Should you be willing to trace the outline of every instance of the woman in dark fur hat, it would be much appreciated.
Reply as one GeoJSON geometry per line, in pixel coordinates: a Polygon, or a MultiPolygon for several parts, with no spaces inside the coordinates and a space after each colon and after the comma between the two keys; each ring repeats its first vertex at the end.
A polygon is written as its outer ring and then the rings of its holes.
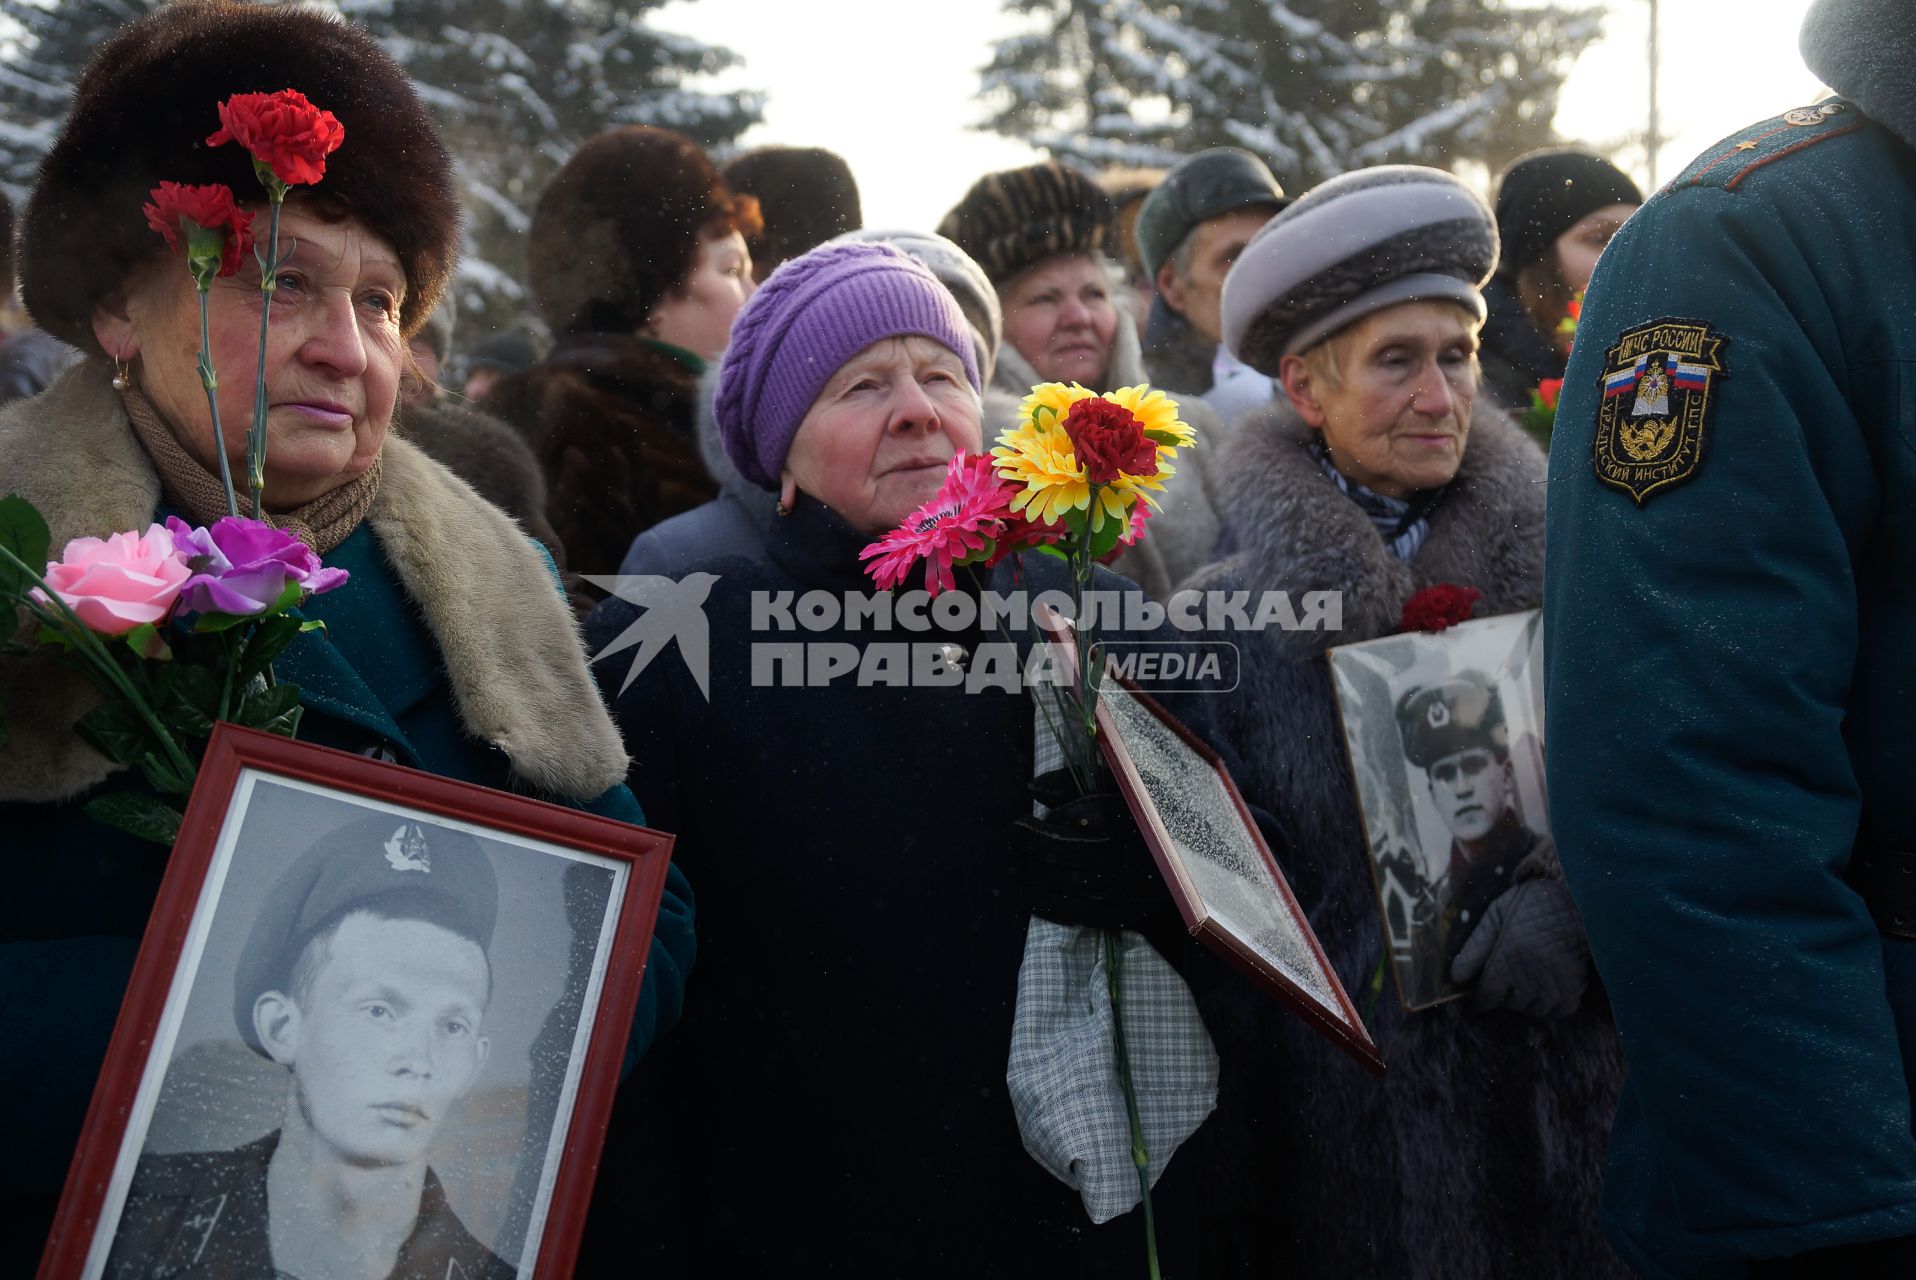
{"type": "MultiPolygon", "coordinates": [[[[1222,305],[1226,348],[1280,384],[1279,403],[1246,421],[1219,463],[1228,554],[1183,585],[1205,591],[1339,592],[1341,629],[1244,633],[1242,683],[1232,734],[1248,792],[1295,823],[1284,867],[1339,977],[1350,991],[1369,989],[1388,950],[1323,649],[1395,633],[1411,594],[1440,582],[1479,589],[1485,616],[1537,607],[1542,589],[1544,460],[1534,443],[1478,394],[1477,337],[1498,240],[1487,209],[1450,175],[1399,166],[1346,174],[1308,193],[1258,232],[1227,276],[1222,305]]],[[[1594,1224],[1604,1145],[1623,1069],[1613,1027],[1590,986],[1589,952],[1549,841],[1520,838],[1515,820],[1456,844],[1433,876],[1482,890],[1474,901],[1449,890],[1456,955],[1439,960],[1465,997],[1410,1013],[1385,989],[1365,1015],[1390,1072],[1381,1082],[1363,1076],[1295,1021],[1255,1005],[1213,1010],[1224,1066],[1214,1137],[1237,1154],[1236,1196],[1218,1199],[1212,1241],[1240,1275],[1593,1278],[1624,1274],[1594,1224]]]]}
{"type": "Polygon", "coordinates": [[[700,458],[695,428],[699,377],[725,348],[733,318],[755,287],[745,238],[761,227],[756,200],[733,196],[702,150],[670,130],[626,125],[600,134],[581,146],[543,192],[532,225],[529,252],[530,281],[541,315],[559,339],[543,363],[497,383],[481,406],[527,433],[549,481],[548,517],[564,544],[569,568],[583,574],[613,574],[636,535],[662,520],[710,501],[719,490],[700,458]]]}
{"type": "MultiPolygon", "coordinates": [[[[295,87],[338,118],[345,137],[317,188],[298,187],[284,204],[282,262],[264,368],[269,412],[263,518],[298,534],[351,580],[305,606],[328,630],[296,639],[274,665],[302,694],[301,738],[500,788],[522,789],[634,823],[643,816],[623,782],[627,756],[595,690],[549,560],[510,519],[414,446],[389,434],[407,347],[447,283],[459,240],[451,163],[406,75],[365,31],[318,9],[186,0],[132,22],[102,46],[76,87],[73,109],[43,164],[24,224],[24,294],[37,323],[90,356],[41,395],[0,410],[0,493],[19,492],[46,516],[54,542],[144,527],[166,513],[205,525],[226,514],[211,415],[194,367],[200,337],[197,292],[180,256],[146,225],[141,206],[158,182],[223,183],[256,208],[265,200],[242,148],[204,145],[229,95],[295,87]]],[[[142,785],[75,735],[74,721],[99,700],[81,677],[43,657],[0,657],[0,690],[10,732],[0,747],[0,831],[5,831],[10,906],[0,916],[0,1090],[11,1116],[0,1180],[0,1275],[30,1275],[76,1141],[166,857],[163,850],[98,824],[81,811],[91,797],[142,785]]],[[[243,467],[261,310],[258,266],[244,267],[209,293],[210,329],[228,454],[243,467]]],[[[672,881],[648,964],[632,1052],[675,1019],[691,947],[689,888],[672,881]]],[[[257,1259],[253,1270],[329,1271],[328,1258],[257,1259]]]]}

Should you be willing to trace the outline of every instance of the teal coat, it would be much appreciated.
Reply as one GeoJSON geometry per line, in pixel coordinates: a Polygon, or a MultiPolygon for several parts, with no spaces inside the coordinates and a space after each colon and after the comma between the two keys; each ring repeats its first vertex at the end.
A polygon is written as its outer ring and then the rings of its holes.
{"type": "Polygon", "coordinates": [[[1629,1069],[1612,1137],[1602,1218],[1619,1251],[1651,1277],[1743,1276],[1750,1260],[1916,1233],[1916,1145],[1910,1096],[1916,1058],[1916,943],[1884,937],[1843,875],[1860,829],[1916,841],[1916,273],[1916,149],[1848,101],[1756,124],[1710,149],[1625,224],[1591,281],[1557,419],[1550,466],[1545,600],[1551,821],[1615,1014],[1629,1069]]]}
{"type": "MultiPolygon", "coordinates": [[[[57,803],[16,798],[0,806],[9,898],[0,916],[0,1096],[4,1096],[9,1159],[0,1163],[0,1227],[39,1220],[60,1188],[166,859],[164,851],[99,825],[79,811],[94,789],[136,785],[125,771],[57,803]]],[[[506,673],[472,674],[501,643],[501,635],[482,636],[453,655],[437,641],[378,530],[383,526],[430,543],[429,516],[436,510],[455,533],[469,530],[474,589],[542,593],[526,613],[558,608],[558,638],[577,647],[550,561],[496,510],[468,508],[479,500],[434,463],[397,441],[390,441],[380,503],[407,513],[399,518],[376,512],[325,559],[352,574],[346,586],[308,601],[305,612],[326,621],[326,632],[302,635],[275,664],[276,673],[302,690],[301,740],[391,759],[426,771],[505,790],[526,790],[525,775],[539,767],[530,750],[504,736],[505,750],[476,736],[472,685],[506,673]],[[500,534],[529,548],[489,555],[500,534]],[[464,694],[455,696],[454,667],[463,671],[464,694]]],[[[561,761],[540,769],[540,796],[623,821],[642,824],[644,814],[619,777],[625,765],[614,734],[594,739],[589,725],[605,713],[581,664],[571,681],[521,666],[509,678],[557,706],[574,686],[589,699],[551,739],[577,741],[592,765],[561,761]],[[565,778],[608,778],[589,799],[570,798],[550,783],[565,778]]],[[[692,891],[676,867],[670,871],[627,1054],[627,1066],[677,1018],[694,950],[692,891]]],[[[56,484],[35,494],[31,458],[0,474],[0,491],[20,486],[46,510],[59,538],[79,518],[59,510],[66,493],[56,484]]],[[[46,738],[50,725],[25,719],[19,679],[9,679],[15,734],[0,755],[16,777],[29,764],[22,737],[46,738]]],[[[41,399],[57,422],[64,410],[97,410],[83,389],[63,383],[41,399]]],[[[108,469],[140,465],[103,432],[108,469]]],[[[23,420],[11,411],[0,418],[0,447],[23,420]]],[[[90,432],[96,414],[77,411],[73,423],[90,432]]],[[[136,503],[144,480],[138,475],[122,505],[136,503]]],[[[121,513],[111,516],[112,528],[137,523],[121,513]]],[[[501,619],[496,633],[512,631],[515,620],[501,619]]]]}

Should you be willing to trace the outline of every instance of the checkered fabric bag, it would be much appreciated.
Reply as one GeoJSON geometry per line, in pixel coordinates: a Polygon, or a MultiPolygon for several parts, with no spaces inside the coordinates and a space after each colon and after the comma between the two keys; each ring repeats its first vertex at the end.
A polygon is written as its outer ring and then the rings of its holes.
{"type": "MultiPolygon", "coordinates": [[[[1014,1013],[1007,1081],[1024,1146],[1043,1167],[1080,1193],[1091,1220],[1099,1224],[1135,1208],[1141,1199],[1123,1090],[1116,1069],[1114,1022],[1102,931],[1030,918],[1014,1013]]],[[[1215,1107],[1219,1068],[1217,1056],[1186,983],[1140,934],[1126,930],[1119,934],[1120,1005],[1151,1182],[1154,1186],[1174,1152],[1215,1107]]],[[[1063,758],[1042,716],[1036,717],[1036,772],[1059,767],[1063,758]]]]}

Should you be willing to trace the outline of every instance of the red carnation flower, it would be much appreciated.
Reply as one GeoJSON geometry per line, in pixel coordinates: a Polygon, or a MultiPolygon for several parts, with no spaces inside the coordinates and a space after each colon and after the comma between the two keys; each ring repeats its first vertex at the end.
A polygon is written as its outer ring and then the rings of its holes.
{"type": "Polygon", "coordinates": [[[152,202],[142,206],[149,226],[164,237],[170,249],[177,251],[185,241],[191,258],[203,250],[210,259],[214,248],[209,237],[201,233],[218,234],[218,276],[234,276],[242,257],[253,248],[252,215],[240,208],[231,189],[223,184],[190,186],[164,181],[149,194],[152,202]]]}
{"type": "Polygon", "coordinates": [[[326,158],[343,143],[344,128],[333,114],[315,107],[301,92],[287,88],[276,93],[241,93],[218,105],[221,128],[206,140],[210,147],[237,140],[253,157],[257,165],[266,166],[285,185],[315,184],[324,177],[326,158]]]}
{"type": "Polygon", "coordinates": [[[1475,603],[1481,599],[1484,593],[1473,587],[1450,584],[1434,584],[1415,593],[1405,602],[1399,626],[1400,631],[1442,632],[1452,625],[1469,620],[1475,603]]]}
{"type": "Polygon", "coordinates": [[[1558,378],[1541,380],[1538,391],[1544,406],[1554,411],[1557,405],[1564,379],[1558,378]]]}
{"type": "Polygon", "coordinates": [[[1071,405],[1062,425],[1071,440],[1076,458],[1085,469],[1086,479],[1092,485],[1107,485],[1116,481],[1121,473],[1133,476],[1154,476],[1158,469],[1157,444],[1144,435],[1142,423],[1128,409],[1107,399],[1094,397],[1080,400],[1071,405]]]}

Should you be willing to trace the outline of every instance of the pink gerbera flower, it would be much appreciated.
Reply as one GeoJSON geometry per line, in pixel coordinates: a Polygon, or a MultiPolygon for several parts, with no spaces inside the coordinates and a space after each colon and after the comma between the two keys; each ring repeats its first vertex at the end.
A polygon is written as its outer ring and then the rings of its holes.
{"type": "Polygon", "coordinates": [[[880,589],[898,588],[920,560],[926,562],[926,590],[932,596],[955,586],[952,567],[987,552],[1006,527],[1012,490],[995,474],[990,456],[971,457],[961,452],[951,459],[943,486],[933,498],[908,516],[899,527],[864,549],[859,558],[873,561],[866,568],[880,589]]]}

